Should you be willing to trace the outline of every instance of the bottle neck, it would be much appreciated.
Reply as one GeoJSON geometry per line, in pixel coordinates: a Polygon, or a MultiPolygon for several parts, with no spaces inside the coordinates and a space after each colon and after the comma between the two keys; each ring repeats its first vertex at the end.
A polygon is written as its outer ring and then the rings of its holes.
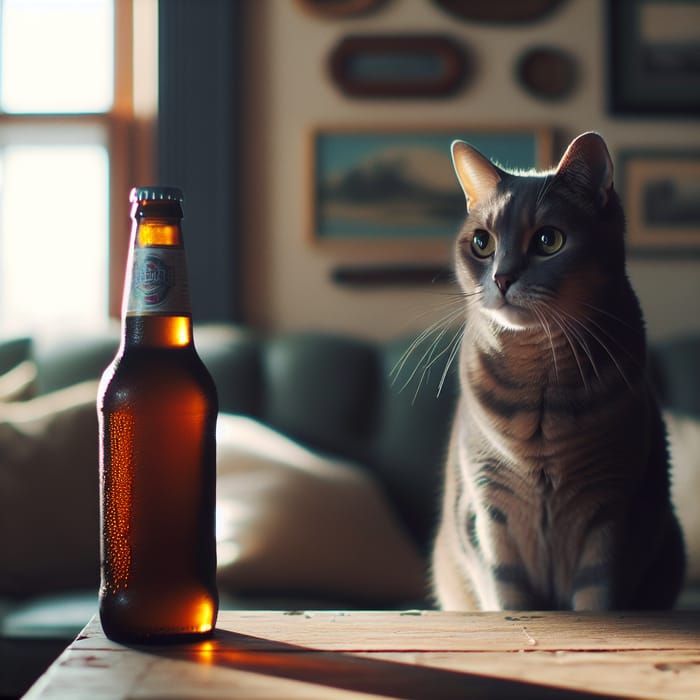
{"type": "Polygon", "coordinates": [[[134,219],[132,235],[133,241],[136,247],[162,246],[171,246],[183,248],[183,239],[180,220],[175,217],[141,217],[134,219]]]}
{"type": "Polygon", "coordinates": [[[171,348],[181,348],[193,345],[192,320],[190,316],[128,316],[124,318],[122,343],[126,347],[171,348]]]}
{"type": "Polygon", "coordinates": [[[127,268],[123,305],[123,342],[125,346],[166,347],[183,347],[192,344],[192,326],[190,296],[180,220],[176,217],[134,217],[132,232],[132,241],[127,268]]]}

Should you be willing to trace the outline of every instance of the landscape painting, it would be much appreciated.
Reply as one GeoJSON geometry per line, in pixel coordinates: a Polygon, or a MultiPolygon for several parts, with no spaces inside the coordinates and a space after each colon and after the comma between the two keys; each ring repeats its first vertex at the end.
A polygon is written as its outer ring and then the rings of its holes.
{"type": "Polygon", "coordinates": [[[631,252],[662,257],[696,255],[700,254],[700,153],[691,151],[635,150],[622,152],[619,157],[620,177],[627,217],[627,239],[631,252]]]}
{"type": "Polygon", "coordinates": [[[312,237],[317,240],[345,240],[378,241],[416,239],[445,239],[455,236],[465,216],[465,198],[453,172],[450,149],[453,139],[463,139],[506,169],[527,170],[551,165],[551,134],[547,129],[475,129],[455,128],[435,130],[350,130],[318,129],[313,132],[310,197],[312,237]]]}

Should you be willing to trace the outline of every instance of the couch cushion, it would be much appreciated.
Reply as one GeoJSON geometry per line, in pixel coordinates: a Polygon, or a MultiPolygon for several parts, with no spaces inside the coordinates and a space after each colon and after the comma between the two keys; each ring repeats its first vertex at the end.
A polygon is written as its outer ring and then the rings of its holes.
{"type": "MultiPolygon", "coordinates": [[[[235,593],[248,592],[288,595],[291,591],[329,597],[345,596],[356,599],[413,599],[423,596],[423,564],[373,480],[357,466],[323,458],[251,419],[221,414],[218,444],[219,480],[217,501],[221,554],[221,583],[235,593]]],[[[98,442],[95,403],[97,382],[87,382],[21,403],[0,405],[0,594],[25,596],[76,588],[97,587],[99,568],[98,442]]]]}
{"type": "Polygon", "coordinates": [[[38,596],[16,605],[11,612],[5,615],[0,623],[0,634],[4,637],[19,638],[57,638],[70,640],[78,634],[96,612],[98,607],[97,590],[93,589],[84,591],[76,590],[57,595],[38,596]]]}
{"type": "Polygon", "coordinates": [[[423,562],[411,540],[403,532],[395,515],[376,483],[366,472],[355,465],[312,452],[262,424],[243,416],[220,416],[218,430],[217,530],[220,584],[228,592],[262,594],[289,593],[374,601],[412,601],[423,599],[426,591],[423,562]]]}
{"type": "Polygon", "coordinates": [[[18,338],[0,341],[0,402],[16,401],[29,399],[36,394],[37,382],[37,368],[31,357],[33,344],[31,338],[18,338]]]}
{"type": "Polygon", "coordinates": [[[385,344],[381,354],[381,365],[378,373],[381,387],[377,428],[371,447],[370,460],[379,477],[398,506],[411,533],[426,551],[431,546],[437,519],[437,509],[442,483],[443,468],[457,393],[456,370],[457,361],[452,352],[457,338],[455,329],[450,331],[429,333],[419,338],[400,338],[385,344]]]}
{"type": "Polygon", "coordinates": [[[110,363],[116,352],[119,342],[118,324],[114,323],[107,327],[87,335],[52,335],[35,339],[33,356],[38,368],[37,391],[42,394],[49,393],[85,381],[99,379],[105,367],[110,363]]]}
{"type": "Polygon", "coordinates": [[[36,392],[37,369],[34,362],[30,360],[24,360],[6,372],[0,375],[0,402],[10,402],[27,400],[33,397],[36,392]]]}
{"type": "Polygon", "coordinates": [[[5,373],[25,360],[30,359],[32,354],[33,340],[28,337],[20,337],[0,341],[0,374],[5,373]]]}
{"type": "Polygon", "coordinates": [[[263,398],[260,354],[261,340],[252,330],[228,324],[203,324],[195,326],[194,337],[197,351],[213,378],[217,388],[220,411],[224,412],[260,416],[263,398]]]}
{"type": "Polygon", "coordinates": [[[687,562],[687,580],[690,585],[700,586],[700,508],[698,504],[700,493],[700,419],[672,412],[666,412],[664,417],[667,426],[672,467],[672,492],[673,500],[684,534],[687,562]]]}
{"type": "Polygon", "coordinates": [[[651,363],[654,382],[662,400],[664,407],[676,412],[700,418],[700,340],[695,336],[689,335],[670,339],[656,343],[651,350],[651,363]]]}
{"type": "Polygon", "coordinates": [[[352,455],[364,446],[376,424],[374,411],[378,381],[377,351],[371,344],[358,340],[329,334],[305,332],[271,337],[265,344],[263,358],[264,421],[306,443],[341,454],[352,455]]]}
{"type": "Polygon", "coordinates": [[[76,587],[96,586],[98,578],[98,497],[97,424],[95,406],[97,383],[88,382],[24,402],[0,405],[0,579],[0,594],[27,595],[76,587]]]}

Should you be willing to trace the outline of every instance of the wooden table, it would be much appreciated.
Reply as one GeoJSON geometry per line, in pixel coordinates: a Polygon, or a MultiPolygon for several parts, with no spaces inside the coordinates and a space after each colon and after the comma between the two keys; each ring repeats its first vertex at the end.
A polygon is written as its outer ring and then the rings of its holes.
{"type": "Polygon", "coordinates": [[[389,697],[440,700],[447,698],[588,698],[604,696],[643,698],[675,698],[700,699],[700,612],[679,612],[668,614],[484,613],[472,614],[418,611],[392,612],[238,612],[220,612],[216,634],[210,641],[178,646],[128,647],[107,641],[95,618],[29,691],[25,698],[33,700],[55,698],[102,700],[155,698],[325,699],[389,697]]]}

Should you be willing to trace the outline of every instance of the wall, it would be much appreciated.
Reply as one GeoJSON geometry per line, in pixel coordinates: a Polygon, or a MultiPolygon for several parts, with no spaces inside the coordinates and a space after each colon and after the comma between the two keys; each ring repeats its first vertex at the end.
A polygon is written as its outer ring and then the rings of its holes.
{"type": "MultiPolygon", "coordinates": [[[[614,156],[621,148],[645,146],[700,148],[700,130],[696,120],[621,119],[608,116],[605,104],[604,0],[570,0],[542,22],[515,27],[498,27],[467,23],[454,19],[426,0],[389,0],[378,12],[363,18],[330,21],[308,15],[293,0],[258,0],[247,3],[244,51],[246,77],[243,214],[245,314],[247,321],[266,329],[324,328],[381,339],[424,326],[448,312],[454,289],[443,285],[358,290],[334,285],[328,276],[338,262],[367,259],[362,252],[327,249],[309,243],[306,230],[307,134],[314,125],[397,126],[509,125],[528,124],[561,128],[567,139],[588,129],[602,132],[614,156]],[[446,32],[470,47],[478,62],[476,76],[464,91],[446,100],[367,100],[345,98],[327,76],[327,56],[344,34],[359,33],[446,32]],[[563,46],[577,57],[581,72],[579,88],[568,100],[552,105],[534,99],[518,87],[511,76],[515,59],[524,49],[538,43],[563,46]]],[[[628,267],[643,305],[651,338],[666,337],[688,329],[700,330],[700,260],[660,261],[633,259],[628,267]]],[[[386,261],[386,252],[376,255],[386,261]]]]}

